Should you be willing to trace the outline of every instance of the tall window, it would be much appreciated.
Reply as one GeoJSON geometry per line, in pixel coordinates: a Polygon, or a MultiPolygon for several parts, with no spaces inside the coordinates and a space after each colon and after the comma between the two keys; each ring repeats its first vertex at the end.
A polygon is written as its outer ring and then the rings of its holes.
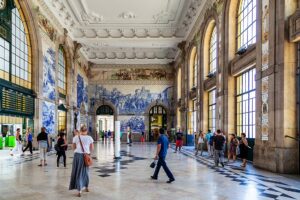
{"type": "Polygon", "coordinates": [[[65,58],[64,51],[62,47],[59,48],[58,57],[58,90],[60,93],[65,95],[66,93],[66,69],[65,58]]]}
{"type": "Polygon", "coordinates": [[[191,134],[197,131],[196,122],[197,124],[196,120],[197,122],[197,115],[196,117],[197,111],[196,100],[192,100],[191,102],[190,100],[190,114],[189,119],[190,117],[189,133],[191,134]]]}
{"type": "Polygon", "coordinates": [[[178,69],[177,80],[177,98],[180,99],[181,97],[181,68],[178,69]]]}
{"type": "Polygon", "coordinates": [[[210,53],[209,56],[209,73],[215,73],[217,68],[217,36],[216,27],[214,27],[212,32],[210,40],[209,53],[210,53]]]}
{"type": "Polygon", "coordinates": [[[210,91],[208,95],[209,99],[207,100],[209,101],[208,106],[208,112],[209,110],[208,117],[208,129],[212,131],[213,132],[215,131],[216,127],[216,89],[215,89],[211,91],[210,91]]]}
{"type": "Polygon", "coordinates": [[[240,134],[244,132],[248,138],[255,138],[255,83],[255,73],[256,73],[255,69],[251,69],[236,78],[236,84],[237,90],[236,98],[237,112],[236,116],[237,116],[236,122],[237,128],[237,133],[240,137],[240,134]]]}
{"type": "Polygon", "coordinates": [[[191,52],[190,56],[189,67],[189,85],[190,89],[197,86],[197,70],[198,66],[197,57],[197,51],[196,47],[194,47],[191,52]]]}
{"type": "MultiPolygon", "coordinates": [[[[11,35],[6,38],[0,34],[0,78],[26,88],[31,89],[31,80],[32,76],[31,65],[32,64],[31,57],[31,49],[29,37],[28,29],[25,22],[24,16],[19,6],[16,1],[15,6],[11,11],[11,23],[10,25],[11,35]]],[[[9,7],[5,9],[10,9],[9,7]]]]}
{"type": "Polygon", "coordinates": [[[256,0],[241,0],[240,2],[237,19],[238,25],[238,32],[237,36],[238,48],[246,47],[252,44],[256,43],[256,0]]]}
{"type": "Polygon", "coordinates": [[[193,86],[196,86],[197,84],[197,71],[198,67],[197,56],[196,51],[195,53],[193,67],[193,86]]]}

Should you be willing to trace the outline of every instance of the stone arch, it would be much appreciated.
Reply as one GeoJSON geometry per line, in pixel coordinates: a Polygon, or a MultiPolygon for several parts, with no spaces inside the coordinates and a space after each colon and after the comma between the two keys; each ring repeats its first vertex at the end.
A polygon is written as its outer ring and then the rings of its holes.
{"type": "MultiPolygon", "coordinates": [[[[202,61],[202,74],[204,78],[208,73],[209,69],[208,63],[209,65],[209,45],[212,32],[215,26],[217,34],[217,44],[219,43],[219,29],[218,16],[216,10],[212,9],[208,11],[205,16],[204,22],[201,27],[202,27],[201,30],[203,31],[201,35],[202,35],[201,40],[201,48],[199,49],[202,49],[201,55],[202,61]]],[[[218,54],[219,56],[219,50],[218,48],[217,51],[217,63],[219,63],[218,54]]],[[[217,48],[220,46],[218,45],[217,45],[217,48]]]]}
{"type": "Polygon", "coordinates": [[[39,26],[36,20],[37,20],[36,15],[32,10],[28,2],[28,1],[19,0],[15,0],[15,2],[19,5],[24,17],[24,22],[26,23],[28,30],[29,38],[31,46],[32,62],[32,90],[36,92],[37,93],[41,92],[41,87],[39,87],[39,78],[42,73],[43,68],[38,66],[43,66],[42,60],[42,44],[41,39],[39,36],[38,28],[39,26]]]}
{"type": "Polygon", "coordinates": [[[232,60],[234,58],[237,47],[236,39],[237,31],[237,14],[239,7],[240,1],[242,0],[230,0],[225,2],[224,13],[223,19],[225,19],[224,23],[225,25],[225,34],[224,32],[225,38],[225,47],[227,48],[225,51],[225,59],[228,59],[228,61],[232,60]]]}
{"type": "MultiPolygon", "coordinates": [[[[201,24],[200,29],[201,30],[200,37],[200,41],[199,56],[200,54],[199,68],[200,90],[200,95],[199,100],[200,104],[198,108],[200,110],[200,114],[198,115],[199,119],[199,124],[197,121],[198,128],[199,130],[203,130],[203,131],[207,130],[208,124],[208,94],[204,89],[204,88],[203,84],[205,79],[208,74],[209,68],[208,64],[209,62],[209,54],[207,49],[209,49],[209,43],[211,34],[213,30],[213,27],[216,27],[217,37],[217,43],[218,43],[220,42],[219,35],[220,30],[219,25],[218,14],[215,8],[213,7],[207,11],[204,17],[203,23],[201,24]]],[[[218,70],[219,56],[217,56],[217,72],[218,70]]],[[[219,48],[217,51],[218,55],[219,53],[219,48]]],[[[217,44],[217,49],[220,46],[217,44]]]]}
{"type": "Polygon", "coordinates": [[[150,112],[151,108],[155,106],[162,106],[165,110],[167,114],[167,130],[169,130],[173,127],[170,126],[172,125],[171,118],[171,113],[169,108],[163,102],[157,101],[159,102],[153,101],[155,102],[150,103],[147,108],[146,108],[144,113],[145,131],[145,137],[146,141],[149,141],[150,138],[149,137],[150,126],[149,122],[150,112]]]}
{"type": "Polygon", "coordinates": [[[95,137],[93,138],[96,139],[97,139],[96,133],[97,129],[96,130],[97,117],[96,113],[98,108],[103,105],[107,105],[112,108],[113,111],[114,121],[117,121],[118,119],[118,110],[116,106],[111,102],[107,100],[95,100],[94,105],[91,107],[89,116],[91,116],[92,122],[92,132],[95,137]]]}
{"type": "MultiPolygon", "coordinates": [[[[194,74],[192,74],[194,65],[195,63],[195,58],[197,55],[197,59],[196,62],[198,62],[197,65],[197,69],[198,67],[199,69],[199,64],[198,59],[199,61],[198,50],[198,49],[196,45],[192,45],[190,49],[189,48],[188,61],[188,76],[189,88],[190,90],[193,86],[193,78],[194,74]]],[[[197,83],[194,84],[197,86],[197,83]]],[[[197,74],[198,69],[196,71],[197,74]]]]}

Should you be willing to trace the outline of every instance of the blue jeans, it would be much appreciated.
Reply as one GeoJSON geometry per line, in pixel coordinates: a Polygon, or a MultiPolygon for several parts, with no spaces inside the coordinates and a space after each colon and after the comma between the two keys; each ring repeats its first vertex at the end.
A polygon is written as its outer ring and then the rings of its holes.
{"type": "Polygon", "coordinates": [[[173,175],[167,166],[166,162],[165,161],[165,157],[159,157],[155,171],[153,177],[157,178],[158,176],[159,171],[161,167],[162,166],[167,175],[169,179],[174,179],[174,176],[173,175]]]}

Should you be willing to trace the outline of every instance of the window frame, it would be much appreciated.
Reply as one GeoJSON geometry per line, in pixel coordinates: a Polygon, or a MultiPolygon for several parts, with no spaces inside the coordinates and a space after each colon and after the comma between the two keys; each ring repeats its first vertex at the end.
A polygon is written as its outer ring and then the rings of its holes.
{"type": "Polygon", "coordinates": [[[236,101],[235,126],[237,135],[240,136],[243,132],[246,134],[247,138],[255,138],[256,136],[256,100],[256,83],[255,79],[256,73],[256,67],[249,69],[235,77],[235,103],[236,101]],[[246,86],[248,87],[246,88],[242,88],[246,86]],[[240,98],[241,100],[238,99],[240,98]]]}
{"type": "Polygon", "coordinates": [[[216,88],[215,88],[212,90],[208,91],[208,130],[211,130],[212,132],[216,131],[216,107],[217,103],[216,92],[216,88]],[[214,97],[212,101],[211,100],[211,94],[213,93],[214,97]],[[211,117],[211,112],[214,112],[214,117],[211,117]],[[211,126],[211,121],[212,122],[215,122],[213,123],[212,124],[211,126]]]}
{"type": "Polygon", "coordinates": [[[215,24],[210,35],[209,42],[209,70],[209,74],[214,73],[217,71],[218,61],[218,43],[217,28],[215,24]],[[213,51],[216,54],[214,58],[212,58],[213,51]],[[214,64],[212,63],[215,63],[215,67],[211,66],[214,64]],[[212,44],[213,39],[215,39],[213,43],[212,44]]]}
{"type": "Polygon", "coordinates": [[[18,2],[16,1],[12,1],[8,3],[12,5],[5,8],[8,16],[10,14],[9,32],[9,36],[0,36],[0,43],[5,45],[1,45],[4,51],[3,52],[4,57],[0,59],[2,60],[1,63],[5,65],[0,71],[0,80],[6,81],[23,88],[30,90],[32,89],[32,50],[28,26],[25,19],[24,14],[18,2]]]}
{"type": "Polygon", "coordinates": [[[257,27],[256,28],[257,21],[257,4],[256,0],[246,0],[249,1],[248,3],[242,11],[243,3],[246,1],[244,0],[239,0],[236,17],[236,49],[238,50],[242,48],[247,48],[251,45],[256,43],[257,41],[256,42],[257,33],[256,35],[257,27]],[[248,20],[248,18],[247,18],[250,14],[252,15],[252,19],[250,24],[242,31],[241,28],[241,22],[245,20],[245,19],[248,20]],[[243,11],[247,10],[247,9],[251,3],[252,7],[252,10],[245,14],[244,13],[245,17],[242,18],[244,19],[240,19],[241,15],[243,15],[243,11]],[[241,38],[240,40],[241,37],[245,32],[247,39],[246,43],[242,45],[241,38]],[[248,35],[248,31],[251,27],[252,31],[252,37],[249,41],[248,35]],[[255,16],[253,15],[256,14],[255,16]]]}
{"type": "Polygon", "coordinates": [[[58,82],[57,86],[58,88],[58,92],[63,95],[66,95],[67,93],[67,63],[65,51],[62,45],[61,44],[58,50],[58,63],[57,78],[58,82]],[[63,85],[63,87],[60,86],[61,82],[63,85]],[[64,59],[62,60],[61,61],[61,56],[64,59]],[[63,61],[63,63],[60,62],[63,61]],[[63,78],[64,80],[61,79],[63,78]]]}

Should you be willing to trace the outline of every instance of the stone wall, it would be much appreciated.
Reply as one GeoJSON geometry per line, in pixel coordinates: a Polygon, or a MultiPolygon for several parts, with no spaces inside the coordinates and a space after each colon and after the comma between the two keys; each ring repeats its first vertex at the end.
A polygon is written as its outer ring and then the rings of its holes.
{"type": "MultiPolygon", "coordinates": [[[[215,87],[217,92],[216,117],[216,129],[221,129],[227,134],[236,133],[236,82],[236,77],[248,69],[256,68],[256,110],[255,114],[256,124],[256,131],[253,162],[255,166],[276,172],[285,173],[299,173],[299,143],[291,138],[299,138],[299,128],[297,124],[297,114],[296,99],[297,95],[296,88],[296,43],[291,43],[287,34],[289,17],[294,14],[292,19],[295,23],[290,22],[291,30],[290,38],[294,42],[298,41],[296,21],[300,14],[295,13],[297,6],[297,1],[273,1],[267,0],[257,1],[256,43],[248,47],[246,51],[239,56],[236,41],[237,30],[236,21],[237,11],[240,1],[236,0],[220,1],[207,1],[202,12],[199,17],[194,28],[186,40],[179,45],[181,52],[175,63],[176,73],[180,69],[182,75],[181,84],[175,83],[175,85],[181,85],[181,99],[177,107],[181,115],[181,122],[176,124],[186,129],[186,124],[190,123],[186,113],[190,111],[189,101],[191,100],[191,91],[188,85],[190,81],[190,70],[189,66],[192,48],[197,47],[198,63],[198,81],[196,90],[197,110],[197,130],[208,131],[208,91],[215,87]],[[208,56],[208,42],[212,23],[216,26],[218,34],[217,63],[217,73],[213,76],[207,78],[208,56]]],[[[173,98],[178,99],[176,91],[173,98]]]]}
{"type": "MultiPolygon", "coordinates": [[[[143,130],[147,134],[149,130],[149,111],[152,106],[156,105],[163,105],[169,114],[170,116],[172,97],[173,99],[173,84],[172,67],[165,65],[159,65],[155,66],[145,65],[130,65],[104,66],[99,65],[91,68],[89,79],[89,97],[91,105],[90,113],[93,117],[95,122],[96,118],[95,114],[98,107],[103,104],[107,104],[112,106],[115,112],[115,120],[119,120],[121,123],[121,131],[126,133],[127,127],[131,127],[132,132],[140,134],[143,130]]],[[[168,127],[171,127],[172,118],[167,119],[170,123],[168,127]]],[[[95,128],[96,124],[92,126],[95,128]]]]}

